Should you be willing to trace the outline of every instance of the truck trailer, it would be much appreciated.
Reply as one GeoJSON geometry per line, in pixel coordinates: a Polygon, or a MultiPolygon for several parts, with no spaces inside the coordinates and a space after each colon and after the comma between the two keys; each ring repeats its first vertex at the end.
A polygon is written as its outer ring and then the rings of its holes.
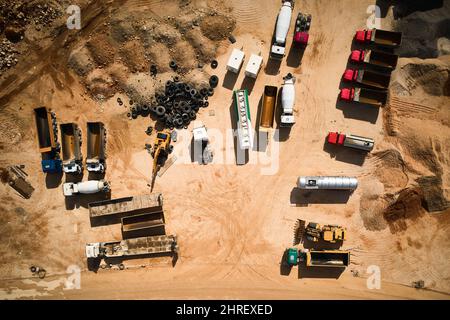
{"type": "Polygon", "coordinates": [[[360,30],[356,32],[355,37],[356,42],[367,44],[372,44],[381,47],[397,48],[401,45],[402,37],[402,32],[396,32],[378,29],[374,29],[367,30],[360,30]]]}
{"type": "Polygon", "coordinates": [[[278,15],[275,30],[275,36],[271,48],[270,54],[270,58],[277,60],[282,60],[285,55],[286,45],[286,40],[290,25],[291,18],[294,5],[294,0],[284,0],[278,15]]]}
{"type": "Polygon", "coordinates": [[[260,122],[259,127],[259,131],[266,132],[273,128],[274,121],[274,117],[276,105],[278,88],[274,86],[265,86],[262,106],[260,122]]]}
{"type": "Polygon", "coordinates": [[[104,173],[106,169],[106,130],[104,124],[101,122],[87,122],[87,153],[86,164],[88,172],[104,173]]]}
{"type": "Polygon", "coordinates": [[[361,150],[369,152],[373,150],[374,146],[374,140],[372,139],[350,134],[347,135],[342,133],[334,132],[329,132],[327,138],[327,142],[331,144],[339,145],[352,148],[361,150]]]}
{"type": "Polygon", "coordinates": [[[356,88],[345,88],[341,89],[340,95],[340,99],[346,102],[356,102],[362,104],[369,105],[377,107],[381,107],[386,104],[388,95],[387,91],[374,90],[363,88],[356,88]]]}
{"type": "Polygon", "coordinates": [[[305,249],[301,251],[295,248],[288,248],[287,251],[287,264],[291,266],[299,265],[299,262],[304,262],[307,267],[325,267],[344,268],[350,265],[350,251],[332,250],[309,250],[305,249]]]}
{"type": "Polygon", "coordinates": [[[144,213],[131,216],[126,216],[121,219],[122,231],[123,233],[142,232],[149,232],[154,230],[158,228],[161,228],[165,226],[165,221],[163,212],[152,212],[150,213],[144,213]]]}
{"type": "Polygon", "coordinates": [[[386,74],[360,69],[348,69],[344,72],[343,79],[344,81],[358,83],[365,86],[375,89],[382,90],[387,90],[389,86],[391,76],[386,74]]]}
{"type": "Polygon", "coordinates": [[[158,236],[154,236],[135,238],[118,241],[91,243],[86,244],[85,250],[86,256],[89,259],[127,258],[128,257],[144,256],[156,254],[169,253],[175,254],[178,253],[177,237],[174,235],[162,235],[158,236]]]}
{"type": "Polygon", "coordinates": [[[158,212],[163,212],[163,197],[161,193],[150,193],[152,194],[141,195],[94,202],[88,204],[89,214],[91,219],[101,219],[116,220],[118,223],[122,217],[130,216],[138,214],[158,212]]]}
{"type": "Polygon", "coordinates": [[[82,139],[81,136],[81,131],[75,123],[60,124],[61,138],[62,143],[63,165],[63,172],[68,173],[81,174],[83,169],[83,158],[81,150],[82,139]]]}
{"type": "Polygon", "coordinates": [[[244,150],[251,149],[253,145],[253,131],[251,122],[250,109],[248,99],[248,93],[246,89],[242,90],[237,90],[234,92],[235,108],[237,116],[237,127],[239,144],[241,149],[244,150]]]}
{"type": "Polygon", "coordinates": [[[398,55],[388,53],[379,51],[371,50],[353,50],[350,57],[351,62],[362,63],[369,66],[374,67],[384,72],[392,72],[396,68],[398,61],[398,55]]]}
{"type": "Polygon", "coordinates": [[[44,173],[62,173],[62,161],[60,157],[60,145],[58,141],[58,127],[55,113],[45,107],[39,107],[34,109],[35,120],[38,138],[39,151],[42,155],[41,167],[44,173]]]}
{"type": "Polygon", "coordinates": [[[358,182],[357,178],[353,177],[335,176],[302,176],[298,178],[297,184],[298,188],[303,189],[317,190],[321,189],[332,190],[354,190],[358,187],[358,182]]]}
{"type": "Polygon", "coordinates": [[[295,124],[295,120],[293,112],[294,112],[294,107],[296,94],[295,87],[295,82],[296,80],[290,72],[283,78],[284,82],[282,87],[281,98],[282,113],[281,116],[280,127],[291,127],[295,124]]]}

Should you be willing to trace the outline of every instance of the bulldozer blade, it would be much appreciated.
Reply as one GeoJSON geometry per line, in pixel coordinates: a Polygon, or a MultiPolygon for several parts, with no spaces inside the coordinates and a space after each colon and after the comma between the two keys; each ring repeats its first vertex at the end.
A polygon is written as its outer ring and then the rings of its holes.
{"type": "Polygon", "coordinates": [[[298,219],[296,222],[294,229],[294,239],[293,244],[296,245],[301,243],[304,239],[305,228],[305,224],[306,222],[304,220],[298,219]]]}

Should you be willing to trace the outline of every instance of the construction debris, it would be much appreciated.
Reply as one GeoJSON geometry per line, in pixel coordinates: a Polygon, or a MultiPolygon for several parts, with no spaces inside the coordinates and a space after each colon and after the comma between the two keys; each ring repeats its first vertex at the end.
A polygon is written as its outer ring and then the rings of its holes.
{"type": "Polygon", "coordinates": [[[30,198],[34,190],[32,186],[27,180],[28,174],[23,170],[24,166],[18,166],[9,166],[5,169],[2,169],[2,181],[7,183],[21,195],[26,199],[30,198]]]}

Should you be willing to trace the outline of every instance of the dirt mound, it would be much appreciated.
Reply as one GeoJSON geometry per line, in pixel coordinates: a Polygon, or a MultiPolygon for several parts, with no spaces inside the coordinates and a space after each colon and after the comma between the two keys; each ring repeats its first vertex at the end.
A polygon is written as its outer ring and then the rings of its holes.
{"type": "Polygon", "coordinates": [[[401,231],[407,230],[407,220],[413,220],[424,214],[424,211],[422,206],[423,196],[422,190],[419,188],[406,188],[399,192],[395,197],[394,201],[384,210],[383,215],[384,219],[388,222],[391,232],[395,233],[401,231]]]}
{"type": "Polygon", "coordinates": [[[421,177],[416,180],[420,187],[423,192],[423,207],[429,212],[434,212],[443,211],[450,208],[450,201],[447,200],[443,194],[442,179],[438,177],[434,176],[428,176],[424,177],[421,177]]]}
{"type": "Polygon", "coordinates": [[[392,90],[395,95],[412,95],[418,89],[422,90],[427,94],[434,96],[450,96],[450,64],[448,59],[436,60],[438,59],[428,60],[412,59],[399,67],[393,76],[392,90]]]}
{"type": "Polygon", "coordinates": [[[212,40],[222,40],[227,38],[235,28],[235,21],[224,15],[220,15],[212,15],[204,18],[200,25],[202,33],[208,38],[212,40]]]}
{"type": "Polygon", "coordinates": [[[402,1],[395,6],[393,10],[394,16],[397,20],[395,24],[395,29],[399,31],[403,32],[403,42],[398,52],[403,57],[434,58],[440,56],[440,51],[438,47],[438,41],[443,38],[450,39],[450,2],[439,0],[437,1],[402,1]]]}

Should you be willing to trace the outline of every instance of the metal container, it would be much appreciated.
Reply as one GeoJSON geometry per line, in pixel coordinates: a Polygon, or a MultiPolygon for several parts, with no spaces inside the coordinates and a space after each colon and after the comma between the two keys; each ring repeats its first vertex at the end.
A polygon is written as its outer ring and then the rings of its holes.
{"type": "Polygon", "coordinates": [[[348,177],[338,176],[334,177],[330,176],[303,176],[298,178],[298,188],[303,189],[323,189],[346,190],[354,190],[358,187],[358,182],[357,178],[353,177],[348,177]]]}
{"type": "Polygon", "coordinates": [[[260,126],[260,131],[266,131],[273,128],[275,108],[278,88],[274,86],[265,86],[263,102],[262,106],[260,126]]]}

